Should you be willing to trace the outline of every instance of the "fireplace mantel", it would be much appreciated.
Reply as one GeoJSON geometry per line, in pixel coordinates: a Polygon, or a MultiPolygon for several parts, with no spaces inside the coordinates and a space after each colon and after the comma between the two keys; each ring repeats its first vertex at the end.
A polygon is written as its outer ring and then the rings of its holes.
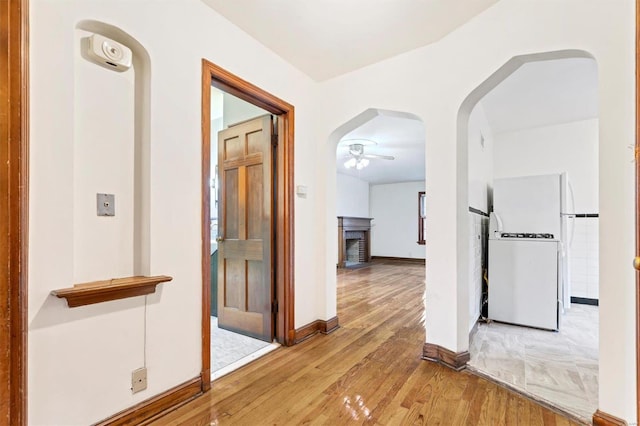
{"type": "Polygon", "coordinates": [[[358,266],[366,264],[370,261],[370,238],[371,222],[372,218],[350,217],[338,216],[338,241],[339,245],[338,256],[338,268],[343,268],[347,267],[347,240],[352,239],[357,239],[359,247],[360,254],[358,266]]]}

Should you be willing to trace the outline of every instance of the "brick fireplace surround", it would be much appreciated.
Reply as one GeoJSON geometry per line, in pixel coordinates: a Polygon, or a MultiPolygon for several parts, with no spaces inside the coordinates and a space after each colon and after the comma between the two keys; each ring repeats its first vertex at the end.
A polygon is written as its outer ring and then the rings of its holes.
{"type": "Polygon", "coordinates": [[[352,266],[361,266],[369,263],[371,258],[370,251],[370,240],[371,222],[372,218],[344,217],[340,216],[338,219],[338,241],[339,247],[337,268],[344,268],[352,266]]]}

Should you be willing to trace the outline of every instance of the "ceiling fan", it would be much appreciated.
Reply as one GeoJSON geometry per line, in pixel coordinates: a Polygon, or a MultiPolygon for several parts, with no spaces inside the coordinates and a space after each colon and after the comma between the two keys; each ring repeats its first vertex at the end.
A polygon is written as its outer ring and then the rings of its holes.
{"type": "MultiPolygon", "coordinates": [[[[349,169],[355,167],[358,171],[369,165],[369,159],[376,159],[393,160],[396,158],[392,156],[373,154],[365,154],[364,149],[365,145],[364,141],[349,143],[345,140],[348,144],[349,151],[347,156],[348,160],[344,164],[345,168],[349,169]]],[[[376,144],[372,141],[366,141],[369,145],[376,144]]]]}

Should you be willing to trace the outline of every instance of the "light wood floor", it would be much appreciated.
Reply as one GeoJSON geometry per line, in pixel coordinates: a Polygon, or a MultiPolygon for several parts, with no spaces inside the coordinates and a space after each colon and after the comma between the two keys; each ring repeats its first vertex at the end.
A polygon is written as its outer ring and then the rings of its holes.
{"type": "Polygon", "coordinates": [[[338,276],[338,312],[341,328],[329,335],[318,335],[293,347],[276,350],[257,361],[214,382],[211,391],[157,421],[155,425],[288,425],[307,424],[330,425],[348,424],[413,425],[569,425],[575,423],[512,392],[467,372],[460,372],[420,359],[425,335],[423,319],[424,266],[407,263],[379,264],[365,268],[340,272],[338,276]]]}

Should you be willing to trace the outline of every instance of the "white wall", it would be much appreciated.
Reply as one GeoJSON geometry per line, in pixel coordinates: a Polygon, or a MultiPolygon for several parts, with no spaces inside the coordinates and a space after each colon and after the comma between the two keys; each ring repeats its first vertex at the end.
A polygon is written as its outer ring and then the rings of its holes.
{"type": "Polygon", "coordinates": [[[495,178],[547,174],[566,171],[574,189],[577,213],[598,213],[599,191],[598,141],[599,135],[598,118],[497,134],[494,138],[494,170],[495,178]]]}
{"type": "Polygon", "coordinates": [[[365,217],[369,217],[369,183],[358,178],[340,173],[337,173],[336,202],[336,208],[337,216],[365,217]]]}
{"type": "Polygon", "coordinates": [[[468,191],[469,203],[468,205],[489,214],[489,198],[491,191],[493,180],[493,165],[494,149],[493,134],[487,119],[481,102],[479,102],[472,111],[469,117],[468,130],[468,177],[469,187],[468,191]]]}
{"type": "MultiPolygon", "coordinates": [[[[371,234],[371,256],[380,256],[425,259],[425,246],[417,244],[418,236],[418,192],[425,191],[425,182],[410,182],[374,185],[370,185],[370,215],[373,219],[371,234]]],[[[429,203],[427,193],[427,204],[429,203]]]]}
{"type": "MultiPolygon", "coordinates": [[[[489,124],[481,100],[473,109],[469,115],[467,132],[468,142],[468,206],[489,214],[490,208],[490,199],[493,183],[493,171],[494,139],[492,130],[489,124]]],[[[473,212],[468,212],[468,218],[469,252],[468,256],[469,264],[468,270],[469,290],[469,330],[472,329],[480,315],[483,277],[484,268],[483,259],[485,259],[487,249],[488,223],[488,218],[473,212]]]]}
{"type": "MultiPolygon", "coordinates": [[[[74,240],[73,283],[81,283],[102,278],[135,275],[134,266],[134,149],[135,145],[134,134],[134,98],[135,72],[133,68],[121,73],[104,68],[76,55],[74,59],[74,124],[73,164],[74,168],[73,209],[74,240]],[[112,217],[98,217],[96,211],[96,193],[115,194],[116,215],[112,217]]],[[[91,35],[88,31],[75,30],[75,50],[79,52],[81,40],[91,35]]]]}
{"type": "Polygon", "coordinates": [[[575,228],[573,242],[570,253],[570,264],[571,296],[576,297],[592,299],[599,299],[599,218],[595,217],[575,218],[575,228]]]}
{"type": "Polygon", "coordinates": [[[633,153],[627,146],[634,140],[634,3],[630,0],[611,1],[603,0],[564,0],[560,1],[502,0],[436,43],[332,79],[321,84],[323,109],[319,117],[319,138],[317,158],[324,158],[326,163],[317,169],[320,197],[326,201],[324,271],[318,277],[328,283],[324,298],[329,316],[335,311],[335,225],[329,218],[335,215],[335,149],[348,121],[371,108],[414,113],[426,124],[426,178],[429,194],[427,217],[426,320],[426,341],[458,352],[468,349],[469,299],[467,138],[462,148],[457,145],[459,108],[470,93],[510,59],[520,55],[571,49],[586,51],[597,60],[599,75],[599,192],[604,195],[599,202],[600,224],[600,336],[599,405],[601,410],[631,421],[635,421],[634,274],[628,263],[634,256],[634,219],[634,176],[633,153]]]}
{"type": "Polygon", "coordinates": [[[263,115],[268,114],[268,112],[235,96],[225,93],[223,95],[223,128],[226,128],[230,125],[236,124],[263,115]]]}
{"type": "MultiPolygon", "coordinates": [[[[29,422],[34,425],[89,425],[201,374],[201,61],[204,57],[296,106],[295,183],[309,185],[308,198],[295,198],[295,229],[312,229],[322,216],[315,192],[315,83],[198,0],[74,1],[31,0],[30,5],[30,123],[29,358],[29,422]],[[143,44],[150,58],[150,115],[148,163],[150,182],[148,227],[150,243],[149,273],[173,275],[173,282],[159,285],[157,293],[148,297],[146,311],[146,363],[148,370],[148,390],[132,395],[130,389],[131,371],[142,366],[145,318],[145,297],[139,297],[70,309],[64,300],[50,296],[51,290],[73,286],[77,269],[86,267],[82,258],[106,251],[105,268],[92,268],[83,272],[83,278],[107,279],[130,271],[120,269],[126,262],[117,260],[119,247],[113,239],[93,242],[92,248],[76,243],[83,232],[90,235],[97,230],[96,218],[82,226],[74,218],[77,209],[95,209],[95,190],[116,192],[116,219],[129,217],[132,207],[124,200],[129,197],[120,187],[106,188],[98,184],[99,173],[81,190],[79,180],[88,174],[75,173],[87,164],[83,159],[101,152],[97,149],[80,154],[75,148],[91,143],[126,143],[122,136],[130,124],[84,120],[84,116],[95,113],[114,114],[120,88],[110,92],[111,80],[98,79],[93,75],[102,72],[80,61],[82,70],[75,68],[78,57],[75,28],[79,20],[92,19],[115,25],[143,44]],[[92,96],[98,92],[106,100],[103,107],[92,96]],[[75,198],[75,190],[89,195],[75,198]],[[105,86],[89,90],[92,83],[105,86]]],[[[317,302],[317,239],[296,231],[295,252],[295,324],[297,328],[318,318],[325,319],[322,303],[317,302]]],[[[129,158],[113,165],[113,174],[132,173],[129,158]]]]}
{"type": "Polygon", "coordinates": [[[467,139],[459,152],[456,144],[459,107],[470,92],[515,55],[577,48],[593,54],[599,69],[599,156],[600,270],[600,334],[599,409],[630,421],[635,421],[634,272],[629,266],[634,249],[634,183],[633,151],[628,149],[634,138],[634,3],[630,0],[564,0],[560,1],[502,0],[436,43],[316,85],[311,80],[197,0],[77,1],[31,0],[30,5],[30,84],[29,413],[31,424],[90,424],[200,374],[200,231],[201,61],[204,57],[296,106],[294,183],[308,186],[307,198],[295,198],[295,327],[336,315],[335,261],[336,253],[336,146],[341,135],[333,131],[371,107],[416,114],[425,123],[426,169],[429,194],[427,217],[426,341],[458,352],[468,348],[468,263],[457,263],[457,252],[468,253],[468,218],[467,139]],[[129,390],[130,371],[140,366],[140,348],[143,323],[141,297],[69,310],[63,302],[49,296],[50,290],[73,285],[74,255],[74,27],[79,20],[91,18],[116,25],[136,38],[148,50],[151,62],[150,193],[150,273],[173,275],[174,282],[162,285],[147,307],[147,366],[149,370],[149,390],[132,396],[129,390]],[[316,229],[314,239],[301,231],[316,229]]]}

